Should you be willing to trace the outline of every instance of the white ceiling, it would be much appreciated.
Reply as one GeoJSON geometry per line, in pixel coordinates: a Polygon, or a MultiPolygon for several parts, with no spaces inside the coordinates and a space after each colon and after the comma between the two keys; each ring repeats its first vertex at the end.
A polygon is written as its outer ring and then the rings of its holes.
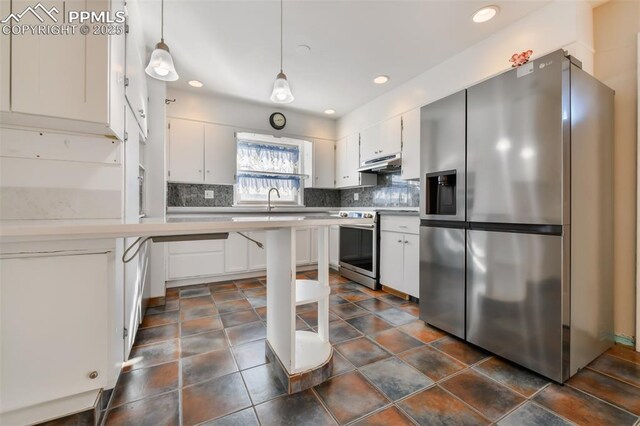
{"type": "MultiPolygon", "coordinates": [[[[549,0],[517,1],[468,0],[378,1],[350,0],[335,1],[315,0],[287,0],[284,4],[284,68],[296,99],[289,107],[317,114],[329,108],[336,109],[336,118],[390,90],[546,4],[549,0]],[[473,12],[486,4],[496,4],[502,9],[497,17],[485,24],[474,24],[471,19],[473,12]],[[371,79],[380,74],[390,75],[390,82],[384,85],[374,85],[371,79]],[[312,51],[306,55],[297,54],[296,45],[309,45],[312,51]]],[[[250,101],[268,104],[272,85],[279,70],[279,1],[244,1],[165,0],[165,41],[170,47],[180,79],[169,87],[226,95],[250,101]],[[206,87],[194,90],[186,82],[193,79],[201,80],[206,87]]],[[[160,0],[141,0],[146,46],[150,50],[159,39],[160,27],[160,0]]]]}

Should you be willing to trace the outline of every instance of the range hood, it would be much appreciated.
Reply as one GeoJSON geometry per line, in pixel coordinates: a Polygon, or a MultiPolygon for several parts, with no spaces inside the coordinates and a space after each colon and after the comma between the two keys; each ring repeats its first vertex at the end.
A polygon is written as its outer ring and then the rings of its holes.
{"type": "Polygon", "coordinates": [[[396,171],[400,169],[401,163],[401,153],[395,153],[373,158],[366,161],[362,162],[359,169],[357,169],[358,172],[381,173],[387,173],[396,171]]]}

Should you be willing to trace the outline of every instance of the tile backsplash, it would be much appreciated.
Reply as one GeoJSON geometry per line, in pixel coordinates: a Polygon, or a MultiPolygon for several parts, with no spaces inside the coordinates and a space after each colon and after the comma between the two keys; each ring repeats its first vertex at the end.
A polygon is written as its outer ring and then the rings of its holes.
{"type": "Polygon", "coordinates": [[[400,179],[400,172],[395,173],[381,174],[377,175],[377,185],[372,187],[364,187],[340,190],[340,207],[418,207],[420,199],[420,181],[407,181],[400,179]],[[358,200],[354,200],[357,193],[358,200]]]}
{"type": "Polygon", "coordinates": [[[227,185],[197,184],[177,183],[169,182],[167,186],[167,207],[229,207],[233,205],[233,185],[227,185]],[[214,197],[211,199],[205,199],[205,190],[214,190],[214,197]]]}
{"type": "MultiPolygon", "coordinates": [[[[400,172],[390,174],[380,174],[377,178],[377,185],[372,187],[364,187],[340,190],[336,189],[323,189],[309,188],[304,190],[304,202],[307,207],[419,207],[420,189],[419,181],[405,181],[400,179],[400,172]],[[354,200],[354,194],[358,195],[358,200],[354,200]]],[[[231,207],[233,203],[233,185],[190,184],[169,182],[167,190],[167,206],[172,207],[231,207]],[[205,190],[214,190],[214,199],[204,199],[205,190]]]]}

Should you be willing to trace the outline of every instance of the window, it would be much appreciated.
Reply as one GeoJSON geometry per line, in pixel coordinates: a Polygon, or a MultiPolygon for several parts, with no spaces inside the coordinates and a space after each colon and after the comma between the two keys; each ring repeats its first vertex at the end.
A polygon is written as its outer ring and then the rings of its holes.
{"type": "Polygon", "coordinates": [[[309,175],[304,173],[310,172],[311,142],[287,138],[278,138],[271,136],[246,133],[237,133],[237,153],[236,158],[237,176],[234,193],[235,204],[245,204],[263,205],[267,203],[268,192],[272,188],[277,188],[280,194],[280,198],[273,192],[272,197],[272,204],[303,206],[303,189],[309,175]]]}

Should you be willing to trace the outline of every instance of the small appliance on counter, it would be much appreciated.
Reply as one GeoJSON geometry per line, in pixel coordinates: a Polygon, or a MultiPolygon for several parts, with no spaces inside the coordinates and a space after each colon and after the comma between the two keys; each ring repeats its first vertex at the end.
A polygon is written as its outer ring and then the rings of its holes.
{"type": "Polygon", "coordinates": [[[420,319],[558,382],[564,382],[613,344],[613,189],[613,91],[581,69],[580,63],[559,50],[421,108],[420,319]]]}
{"type": "Polygon", "coordinates": [[[378,216],[376,211],[340,211],[338,216],[342,217],[365,218],[374,218],[374,224],[370,225],[340,225],[339,250],[339,255],[340,275],[353,281],[375,290],[378,286],[378,245],[379,241],[378,224],[378,216]]]}

